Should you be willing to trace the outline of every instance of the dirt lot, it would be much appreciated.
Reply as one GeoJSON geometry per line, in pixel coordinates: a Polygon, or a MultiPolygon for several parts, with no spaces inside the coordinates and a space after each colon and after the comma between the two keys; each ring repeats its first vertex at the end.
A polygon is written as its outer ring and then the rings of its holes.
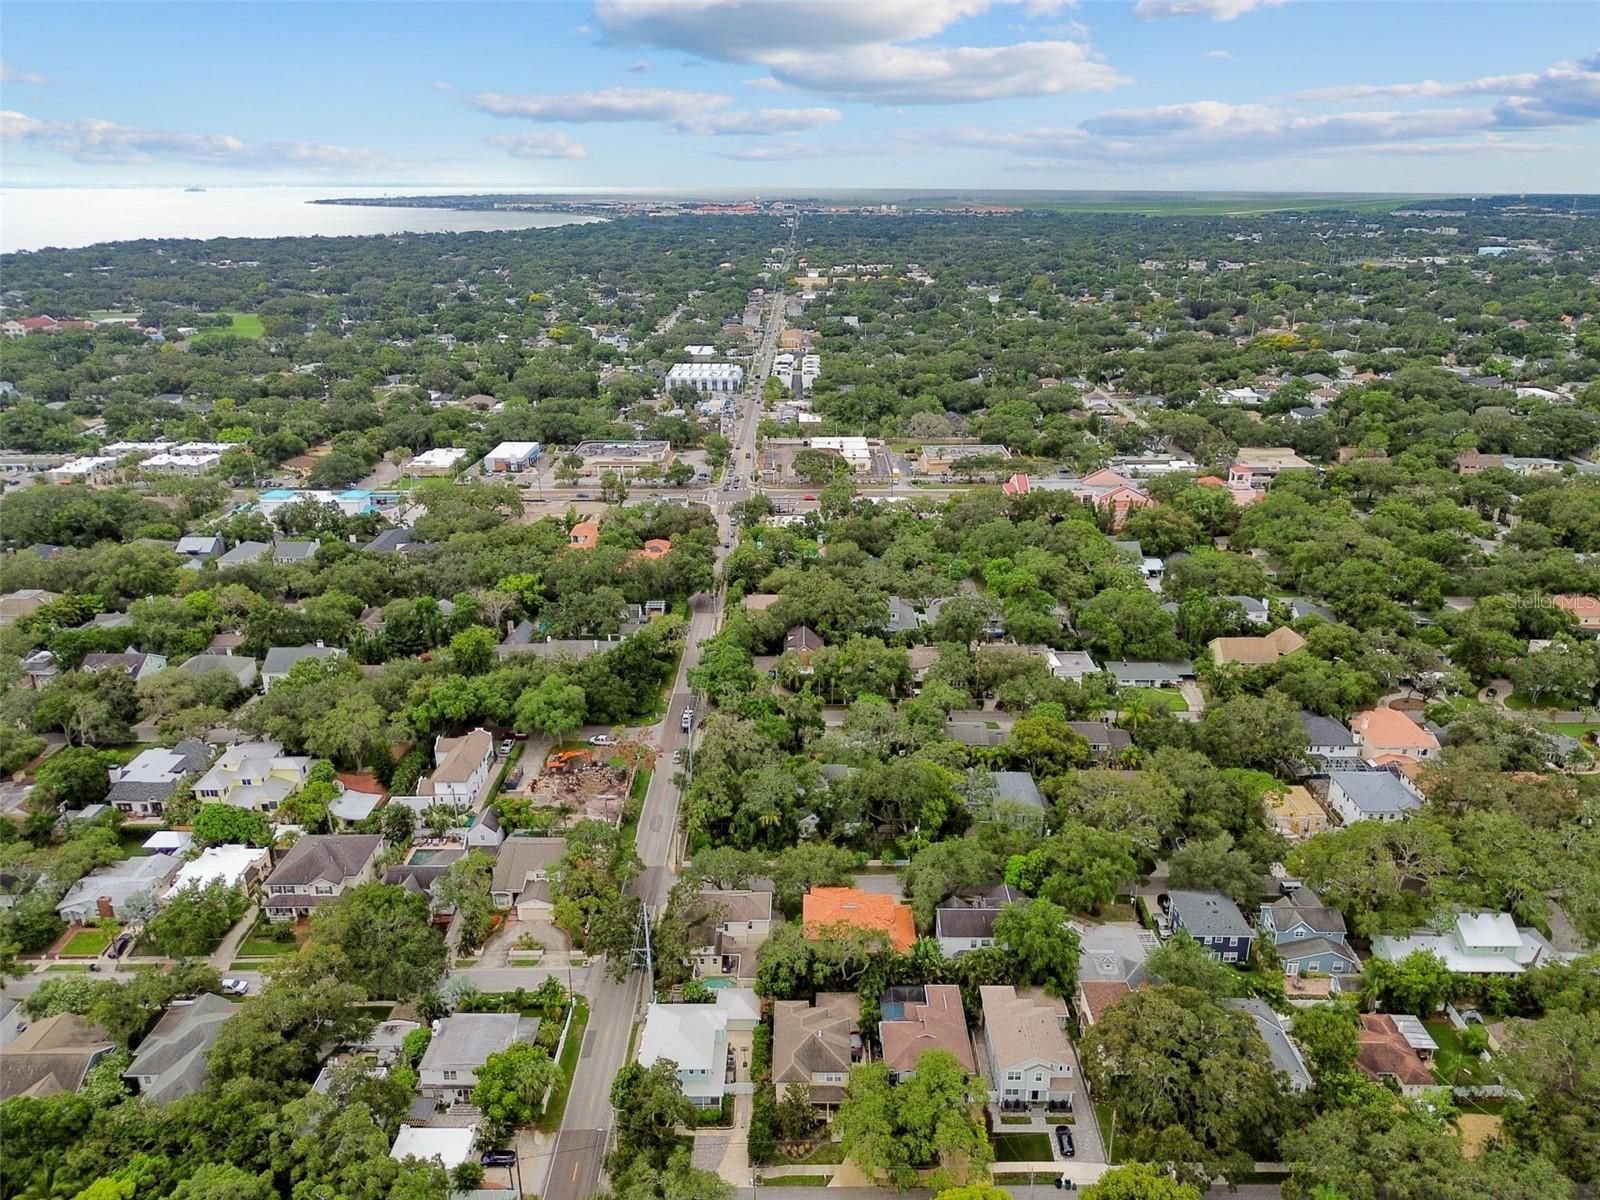
{"type": "Polygon", "coordinates": [[[536,808],[559,807],[568,810],[574,820],[598,819],[614,824],[619,821],[627,792],[627,772],[605,764],[590,763],[565,771],[544,771],[534,780],[531,789],[531,802],[536,808]]]}

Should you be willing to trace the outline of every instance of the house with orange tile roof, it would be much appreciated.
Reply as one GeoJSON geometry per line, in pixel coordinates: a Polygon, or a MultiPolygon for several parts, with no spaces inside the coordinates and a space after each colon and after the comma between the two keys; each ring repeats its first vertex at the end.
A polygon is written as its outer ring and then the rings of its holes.
{"type": "Polygon", "coordinates": [[[1405,713],[1389,707],[1381,707],[1355,714],[1350,721],[1350,729],[1359,742],[1362,757],[1369,762],[1376,762],[1385,756],[1398,756],[1418,761],[1435,759],[1440,753],[1440,744],[1435,736],[1405,713]]]}
{"type": "Polygon", "coordinates": [[[636,552],[635,557],[647,559],[659,559],[671,552],[672,544],[669,539],[661,538],[653,538],[645,541],[642,548],[636,552]]]}
{"type": "Polygon", "coordinates": [[[583,520],[573,526],[569,533],[569,548],[587,550],[594,549],[598,545],[599,527],[597,523],[590,520],[583,520]]]}
{"type": "Polygon", "coordinates": [[[1589,595],[1557,594],[1551,597],[1551,603],[1556,607],[1573,615],[1582,630],[1590,632],[1600,632],[1600,597],[1589,595]]]}
{"type": "Polygon", "coordinates": [[[823,937],[830,928],[842,925],[859,931],[883,933],[891,946],[897,952],[909,952],[916,939],[911,907],[889,895],[845,887],[820,887],[811,889],[803,898],[802,920],[805,937],[814,939],[823,937]]]}
{"type": "Polygon", "coordinates": [[[970,1074],[977,1070],[959,987],[952,984],[891,986],[881,1001],[879,1032],[884,1060],[894,1078],[901,1079],[914,1071],[923,1053],[935,1050],[949,1051],[970,1074]]]}

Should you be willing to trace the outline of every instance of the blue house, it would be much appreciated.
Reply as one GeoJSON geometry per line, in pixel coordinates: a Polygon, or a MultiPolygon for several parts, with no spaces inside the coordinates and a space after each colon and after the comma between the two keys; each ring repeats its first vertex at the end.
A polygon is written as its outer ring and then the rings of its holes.
{"type": "Polygon", "coordinates": [[[1290,894],[1260,908],[1257,925],[1264,935],[1270,936],[1287,975],[1323,974],[1329,976],[1360,973],[1360,961],[1347,944],[1345,920],[1338,911],[1325,906],[1313,889],[1302,887],[1290,894]]]}
{"type": "Polygon", "coordinates": [[[1230,899],[1214,891],[1173,891],[1168,894],[1174,929],[1182,929],[1224,962],[1243,963],[1248,961],[1255,934],[1237,907],[1230,899]]]}

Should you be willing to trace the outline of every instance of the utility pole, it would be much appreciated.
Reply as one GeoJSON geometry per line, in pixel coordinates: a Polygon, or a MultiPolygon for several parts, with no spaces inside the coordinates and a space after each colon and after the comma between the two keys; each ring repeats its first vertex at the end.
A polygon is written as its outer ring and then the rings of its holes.
{"type": "Polygon", "coordinates": [[[651,943],[650,918],[650,909],[648,904],[641,904],[639,922],[639,928],[635,943],[634,958],[635,965],[643,967],[646,975],[645,995],[650,998],[654,997],[653,953],[651,943]]]}

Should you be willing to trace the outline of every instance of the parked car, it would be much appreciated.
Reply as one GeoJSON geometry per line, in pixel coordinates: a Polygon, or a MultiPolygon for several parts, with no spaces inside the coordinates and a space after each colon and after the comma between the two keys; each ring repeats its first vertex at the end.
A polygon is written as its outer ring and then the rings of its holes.
{"type": "Polygon", "coordinates": [[[1055,1128],[1056,1138],[1061,1155],[1067,1158],[1075,1158],[1075,1145],[1073,1135],[1070,1127],[1066,1125],[1057,1125],[1055,1128]]]}
{"type": "Polygon", "coordinates": [[[681,764],[684,758],[684,752],[682,748],[678,748],[674,750],[672,757],[672,762],[675,764],[681,764]]]}
{"type": "Polygon", "coordinates": [[[513,789],[519,786],[522,781],[524,776],[523,767],[519,766],[509,772],[504,782],[504,787],[508,789],[513,789]]]}
{"type": "Polygon", "coordinates": [[[513,747],[513,742],[509,737],[501,741],[498,751],[499,756],[503,758],[507,757],[511,754],[513,747]]]}
{"type": "Polygon", "coordinates": [[[480,1159],[481,1164],[486,1167],[507,1167],[515,1165],[517,1161],[517,1155],[515,1151],[507,1149],[493,1149],[482,1152],[480,1159]]]}
{"type": "Polygon", "coordinates": [[[691,731],[693,725],[694,715],[694,709],[687,708],[683,711],[681,725],[683,732],[687,733],[691,731]]]}
{"type": "Polygon", "coordinates": [[[106,957],[117,959],[126,951],[134,936],[132,933],[123,933],[118,935],[104,953],[106,957]]]}
{"type": "Polygon", "coordinates": [[[614,746],[618,744],[616,738],[608,734],[601,733],[593,735],[588,739],[589,744],[599,747],[608,746],[614,746]]]}
{"type": "Polygon", "coordinates": [[[223,978],[222,983],[223,993],[230,996],[243,996],[247,994],[250,986],[248,981],[235,978],[223,978]]]}

